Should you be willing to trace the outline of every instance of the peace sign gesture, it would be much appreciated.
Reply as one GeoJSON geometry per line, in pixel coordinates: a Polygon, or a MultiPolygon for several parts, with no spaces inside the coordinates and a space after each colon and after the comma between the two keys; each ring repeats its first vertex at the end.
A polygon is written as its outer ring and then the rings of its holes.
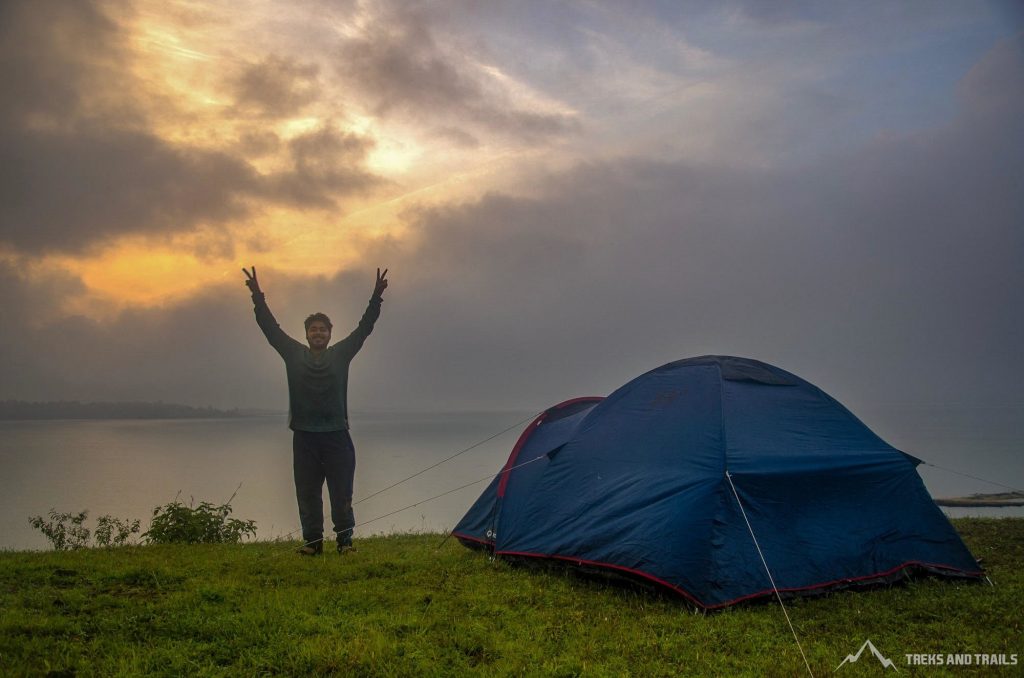
{"type": "Polygon", "coordinates": [[[389,269],[384,269],[383,274],[380,268],[377,268],[376,284],[374,290],[373,297],[381,298],[384,291],[388,286],[388,281],[386,277],[389,269]]]}
{"type": "Polygon", "coordinates": [[[243,266],[242,270],[246,277],[245,285],[250,289],[251,293],[256,294],[261,292],[257,278],[255,266],[253,266],[251,273],[243,266]]]}

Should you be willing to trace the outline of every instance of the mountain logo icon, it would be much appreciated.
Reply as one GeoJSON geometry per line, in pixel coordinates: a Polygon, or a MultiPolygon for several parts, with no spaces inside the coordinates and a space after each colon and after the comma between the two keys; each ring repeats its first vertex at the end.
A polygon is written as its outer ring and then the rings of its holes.
{"type": "Polygon", "coordinates": [[[852,655],[847,655],[846,657],[836,669],[837,672],[844,665],[848,663],[856,663],[860,658],[866,648],[870,649],[872,655],[874,655],[882,665],[885,670],[891,668],[899,673],[895,666],[894,662],[882,655],[880,651],[874,646],[870,639],[867,639],[856,653],[852,655]]]}

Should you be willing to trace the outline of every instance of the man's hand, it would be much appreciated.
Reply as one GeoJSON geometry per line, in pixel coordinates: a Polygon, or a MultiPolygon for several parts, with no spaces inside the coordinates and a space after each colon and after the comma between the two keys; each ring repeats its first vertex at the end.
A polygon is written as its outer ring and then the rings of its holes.
{"type": "Polygon", "coordinates": [[[253,265],[251,273],[244,267],[242,269],[246,277],[245,285],[249,288],[252,294],[257,294],[261,292],[256,275],[255,265],[254,267],[253,265]]]}
{"type": "Polygon", "coordinates": [[[376,282],[374,290],[373,297],[377,298],[381,298],[384,291],[388,286],[388,281],[386,277],[389,269],[384,269],[383,274],[379,267],[377,270],[376,282]]]}

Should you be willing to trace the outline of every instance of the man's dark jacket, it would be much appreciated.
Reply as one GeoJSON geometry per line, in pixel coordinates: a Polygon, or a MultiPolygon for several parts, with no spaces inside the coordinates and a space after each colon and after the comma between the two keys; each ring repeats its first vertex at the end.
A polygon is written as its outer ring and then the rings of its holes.
{"type": "Polygon", "coordinates": [[[380,314],[382,299],[378,296],[372,297],[356,329],[345,338],[331,345],[318,356],[313,354],[308,346],[293,339],[282,330],[267,305],[262,292],[253,294],[254,309],[257,322],[270,344],[283,358],[286,366],[289,395],[289,428],[298,431],[319,432],[345,430],[349,428],[347,414],[347,388],[349,364],[371,332],[380,314]]]}

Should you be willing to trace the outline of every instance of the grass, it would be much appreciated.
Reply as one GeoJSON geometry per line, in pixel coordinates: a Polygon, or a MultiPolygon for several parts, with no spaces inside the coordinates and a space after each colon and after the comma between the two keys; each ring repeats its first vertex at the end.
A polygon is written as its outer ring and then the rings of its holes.
{"type": "MultiPolygon", "coordinates": [[[[804,665],[778,604],[754,604],[701,615],[675,599],[581,578],[566,571],[514,567],[448,541],[439,549],[440,535],[424,534],[357,539],[358,552],[345,557],[300,558],[289,544],[130,547],[63,552],[0,552],[0,672],[4,675],[330,675],[432,676],[465,674],[575,676],[750,675],[806,676],[804,665]]],[[[1019,675],[1024,663],[1024,573],[1024,519],[962,519],[953,521],[975,555],[983,560],[996,587],[923,578],[898,586],[857,593],[846,592],[788,602],[787,607],[815,675],[829,674],[868,638],[907,675],[1019,675]],[[1018,654],[1019,667],[907,667],[907,653],[959,653],[1018,654]]],[[[878,675],[882,668],[866,651],[859,662],[840,669],[844,675],[878,675]]]]}

